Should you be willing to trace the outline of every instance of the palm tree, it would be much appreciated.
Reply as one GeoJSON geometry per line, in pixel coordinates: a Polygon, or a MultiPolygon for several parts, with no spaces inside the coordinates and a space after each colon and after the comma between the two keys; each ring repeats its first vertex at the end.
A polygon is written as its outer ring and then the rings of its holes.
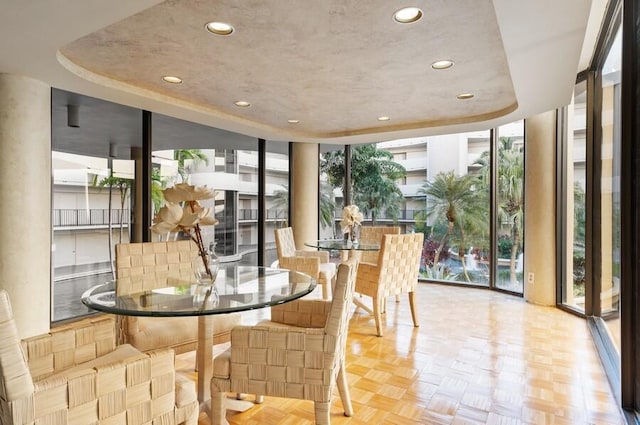
{"type": "Polygon", "coordinates": [[[187,182],[188,175],[202,163],[208,166],[209,160],[208,156],[199,149],[178,149],[174,151],[174,160],[178,160],[178,173],[180,176],[182,182],[187,182]]]}
{"type": "Polygon", "coordinates": [[[284,223],[284,227],[288,226],[288,219],[287,215],[289,207],[289,192],[287,186],[282,186],[281,185],[282,189],[278,189],[274,191],[272,199],[272,207],[276,210],[284,212],[286,219],[284,223]]]}
{"type": "MultiPolygon", "coordinates": [[[[509,137],[500,137],[498,146],[497,177],[498,209],[498,218],[500,223],[508,225],[510,237],[512,243],[510,259],[510,282],[515,284],[517,279],[516,272],[517,258],[521,249],[522,242],[521,238],[523,226],[524,202],[523,192],[524,178],[524,158],[522,154],[514,145],[514,139],[509,137]]],[[[475,163],[482,166],[481,179],[485,186],[489,187],[490,177],[489,151],[485,151],[475,163]]]]}
{"type": "Polygon", "coordinates": [[[477,177],[470,175],[456,176],[453,171],[438,173],[432,181],[425,182],[418,192],[427,196],[428,206],[425,212],[425,218],[433,218],[437,221],[442,219],[446,224],[446,230],[439,242],[434,258],[434,265],[438,264],[442,250],[449,240],[453,239],[455,232],[458,240],[458,252],[462,265],[464,274],[467,281],[471,280],[468,274],[465,261],[466,245],[471,238],[476,238],[485,232],[487,227],[486,216],[483,207],[484,191],[479,191],[477,177]]]}
{"type": "Polygon", "coordinates": [[[517,283],[516,270],[517,258],[520,250],[523,225],[524,204],[523,199],[524,168],[523,163],[523,155],[519,152],[511,150],[506,150],[500,153],[498,164],[498,192],[499,196],[498,209],[498,217],[501,223],[508,223],[510,227],[510,231],[512,243],[510,263],[510,279],[511,283],[517,283]]]}
{"type": "Polygon", "coordinates": [[[151,197],[154,209],[154,211],[158,211],[164,204],[163,188],[164,190],[166,183],[162,178],[160,173],[160,169],[155,167],[152,169],[151,184],[151,197]]]}
{"type": "Polygon", "coordinates": [[[117,177],[113,176],[113,171],[111,168],[109,177],[105,177],[96,184],[101,188],[108,187],[109,189],[108,204],[108,234],[109,258],[112,274],[114,274],[113,259],[112,248],[113,244],[112,227],[112,198],[113,188],[119,189],[120,197],[119,226],[119,243],[123,243],[124,213],[124,209],[127,197],[132,186],[132,180],[127,178],[117,177]]]}
{"type": "MultiPolygon", "coordinates": [[[[323,185],[325,188],[329,185],[325,182],[321,182],[321,188],[319,196],[319,216],[320,222],[324,227],[333,225],[333,213],[335,209],[335,204],[330,195],[332,191],[323,190],[323,185]]],[[[280,186],[283,188],[274,191],[272,202],[273,207],[284,210],[288,210],[289,202],[289,192],[287,186],[280,186]]]]}
{"type": "MultiPolygon", "coordinates": [[[[353,200],[365,214],[370,214],[374,225],[377,217],[383,212],[392,217],[397,217],[400,206],[404,198],[395,181],[406,176],[406,171],[404,167],[393,160],[393,154],[387,151],[378,149],[375,144],[361,145],[352,147],[351,176],[353,200]]],[[[326,173],[330,184],[334,187],[342,187],[344,183],[345,168],[344,163],[344,151],[340,150],[324,154],[320,166],[321,172],[326,173]]]]}

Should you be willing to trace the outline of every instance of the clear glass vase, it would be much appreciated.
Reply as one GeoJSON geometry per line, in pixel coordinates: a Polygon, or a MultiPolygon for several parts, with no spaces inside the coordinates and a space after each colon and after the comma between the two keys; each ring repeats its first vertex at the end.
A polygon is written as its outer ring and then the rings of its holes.
{"type": "Polygon", "coordinates": [[[219,258],[215,252],[215,242],[211,242],[208,250],[205,256],[205,260],[200,254],[193,260],[193,269],[197,282],[202,285],[211,285],[215,282],[219,270],[220,262],[219,258]]]}
{"type": "Polygon", "coordinates": [[[193,305],[200,310],[212,309],[218,306],[219,300],[219,296],[218,291],[216,285],[210,284],[202,284],[198,283],[195,287],[193,295],[193,305]]]}
{"type": "Polygon", "coordinates": [[[359,234],[359,230],[357,225],[354,225],[350,227],[349,238],[353,246],[358,246],[359,242],[359,237],[358,239],[359,234]]]}

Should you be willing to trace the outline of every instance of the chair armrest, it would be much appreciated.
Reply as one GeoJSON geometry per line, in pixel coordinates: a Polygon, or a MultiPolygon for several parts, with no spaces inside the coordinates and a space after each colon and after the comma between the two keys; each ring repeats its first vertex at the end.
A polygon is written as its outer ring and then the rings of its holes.
{"type": "MultiPolygon", "coordinates": [[[[68,417],[78,423],[95,423],[106,420],[123,421],[126,417],[136,418],[135,422],[145,423],[157,420],[172,422],[175,414],[176,398],[174,353],[171,349],[159,350],[145,354],[130,346],[119,346],[115,352],[95,359],[85,365],[81,364],[34,382],[35,390],[34,394],[35,420],[46,418],[54,412],[68,410],[68,417]]],[[[193,409],[197,408],[197,403],[193,403],[193,409]]]]}
{"type": "Polygon", "coordinates": [[[324,328],[331,306],[330,300],[310,300],[301,299],[271,307],[271,321],[277,323],[293,326],[308,328],[324,328]]]}
{"type": "Polygon", "coordinates": [[[355,292],[371,296],[377,292],[379,286],[378,283],[380,276],[380,266],[372,263],[361,262],[358,265],[357,275],[355,288],[355,292]]]}
{"type": "Polygon", "coordinates": [[[300,250],[296,250],[295,253],[296,256],[311,257],[316,257],[320,259],[320,263],[328,263],[330,259],[329,252],[327,251],[316,251],[300,250]]]}
{"type": "Polygon", "coordinates": [[[113,351],[116,347],[115,317],[108,315],[101,315],[97,317],[85,319],[53,328],[48,333],[27,338],[21,341],[32,377],[34,381],[56,373],[82,363],[86,362],[113,351]]]}

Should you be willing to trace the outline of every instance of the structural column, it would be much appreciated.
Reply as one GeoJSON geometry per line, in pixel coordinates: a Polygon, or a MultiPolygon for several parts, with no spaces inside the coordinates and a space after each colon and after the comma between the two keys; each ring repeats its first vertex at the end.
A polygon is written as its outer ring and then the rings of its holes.
{"type": "Polygon", "coordinates": [[[318,145],[313,143],[293,143],[293,154],[291,170],[292,176],[292,185],[290,194],[291,202],[291,219],[296,246],[301,249],[307,241],[318,239],[318,194],[319,162],[318,145]]]}
{"type": "Polygon", "coordinates": [[[529,118],[525,120],[525,203],[525,230],[524,265],[525,277],[524,298],[529,302],[542,305],[552,306],[556,305],[556,254],[555,233],[556,211],[555,197],[556,177],[556,113],[552,111],[529,118]],[[529,277],[532,272],[533,282],[529,277]]]}
{"type": "Polygon", "coordinates": [[[0,289],[5,289],[9,294],[20,336],[24,338],[49,331],[51,303],[51,88],[42,82],[26,77],[8,74],[0,74],[0,206],[0,289]]]}

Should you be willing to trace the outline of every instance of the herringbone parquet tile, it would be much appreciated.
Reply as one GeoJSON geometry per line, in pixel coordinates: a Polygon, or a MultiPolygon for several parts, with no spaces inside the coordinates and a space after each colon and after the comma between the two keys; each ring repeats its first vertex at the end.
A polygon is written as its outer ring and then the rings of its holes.
{"type": "MultiPolygon", "coordinates": [[[[384,424],[489,424],[493,425],[530,424],[575,424],[620,425],[622,420],[584,320],[557,309],[532,305],[512,296],[483,290],[420,283],[418,291],[419,328],[413,328],[407,297],[403,296],[398,304],[390,297],[384,319],[384,337],[376,338],[373,317],[359,311],[354,314],[350,324],[347,365],[350,388],[355,414],[350,418],[344,417],[337,391],[331,411],[333,424],[365,425],[384,424]]],[[[243,413],[228,412],[229,424],[297,425],[314,423],[312,402],[267,397],[264,404],[258,405],[243,413]]],[[[202,414],[198,425],[209,425],[208,417],[202,414]]],[[[258,318],[248,315],[243,321],[248,325],[258,318]]],[[[189,369],[189,353],[180,358],[189,369]]],[[[267,309],[257,314],[269,315],[267,309]]]]}

